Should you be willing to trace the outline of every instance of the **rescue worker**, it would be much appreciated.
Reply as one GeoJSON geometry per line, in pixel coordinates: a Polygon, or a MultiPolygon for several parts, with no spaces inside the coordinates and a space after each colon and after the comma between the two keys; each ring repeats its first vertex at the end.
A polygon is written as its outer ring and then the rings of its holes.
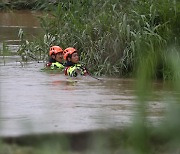
{"type": "Polygon", "coordinates": [[[67,75],[71,77],[78,77],[76,76],[81,75],[85,76],[88,75],[88,71],[87,70],[83,65],[79,63],[79,58],[78,53],[76,49],[71,47],[69,47],[65,49],[64,52],[64,60],[66,60],[65,70],[64,71],[65,75],[67,75]]]}
{"type": "Polygon", "coordinates": [[[48,63],[46,65],[47,68],[49,68],[53,70],[57,69],[59,70],[63,70],[65,68],[63,62],[63,49],[61,47],[57,46],[52,46],[50,49],[49,54],[50,58],[48,63]]]}

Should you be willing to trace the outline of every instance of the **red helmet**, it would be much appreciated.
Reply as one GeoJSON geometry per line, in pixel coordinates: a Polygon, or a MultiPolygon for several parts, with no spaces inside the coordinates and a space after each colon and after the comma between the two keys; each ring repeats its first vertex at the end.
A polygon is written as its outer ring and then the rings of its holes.
{"type": "Polygon", "coordinates": [[[68,55],[72,55],[74,52],[78,52],[77,51],[75,48],[69,47],[65,49],[63,53],[64,55],[64,60],[66,60],[68,55]]]}
{"type": "Polygon", "coordinates": [[[58,46],[53,46],[50,48],[49,55],[52,56],[50,55],[55,54],[63,52],[62,48],[58,46]]]}

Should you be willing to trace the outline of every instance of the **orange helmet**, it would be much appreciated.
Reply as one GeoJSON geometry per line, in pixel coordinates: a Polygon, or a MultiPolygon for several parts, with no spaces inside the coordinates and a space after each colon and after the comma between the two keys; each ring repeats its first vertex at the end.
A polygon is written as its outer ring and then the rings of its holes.
{"type": "Polygon", "coordinates": [[[62,48],[58,46],[53,46],[50,48],[49,55],[52,56],[50,55],[55,54],[63,52],[62,48]]]}
{"type": "Polygon", "coordinates": [[[77,51],[75,48],[69,47],[65,49],[63,53],[64,55],[64,60],[66,60],[68,55],[72,55],[74,52],[78,52],[77,51]]]}

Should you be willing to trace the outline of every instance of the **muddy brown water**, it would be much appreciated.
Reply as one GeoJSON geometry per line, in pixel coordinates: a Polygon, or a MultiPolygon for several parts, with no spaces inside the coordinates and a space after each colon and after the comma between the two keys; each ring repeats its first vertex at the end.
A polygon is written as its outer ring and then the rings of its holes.
{"type": "MultiPolygon", "coordinates": [[[[44,63],[30,62],[26,64],[24,63],[20,63],[20,57],[16,56],[8,56],[6,57],[0,57],[0,136],[17,136],[27,134],[33,134],[55,132],[77,132],[90,131],[99,129],[120,128],[131,124],[137,110],[136,101],[136,97],[134,89],[135,80],[131,79],[105,78],[101,78],[103,82],[97,80],[90,77],[68,78],[61,73],[47,73],[40,70],[44,67],[44,63]]],[[[19,27],[24,26],[25,29],[30,31],[36,35],[39,24],[35,17],[38,13],[23,11],[25,12],[0,13],[0,33],[1,35],[0,42],[8,42],[9,46],[18,46],[17,35],[19,27]]],[[[162,104],[159,98],[163,92],[162,87],[162,83],[159,82],[155,83],[157,89],[155,92],[154,98],[149,104],[149,122],[157,124],[163,117],[164,106],[162,104]]]]}
{"type": "Polygon", "coordinates": [[[27,11],[21,10],[23,11],[9,11],[3,12],[5,11],[0,11],[0,46],[2,49],[2,44],[3,42],[7,44],[11,51],[17,51],[18,47],[20,43],[20,38],[18,37],[18,33],[21,28],[28,38],[26,39],[32,39],[34,35],[35,36],[36,36],[42,32],[38,18],[39,16],[40,18],[43,14],[43,13],[35,11],[27,11]]]}
{"type": "MultiPolygon", "coordinates": [[[[136,104],[136,97],[134,93],[134,79],[100,78],[104,81],[102,82],[90,77],[69,78],[60,73],[49,73],[41,71],[43,67],[43,63],[32,62],[22,66],[18,61],[17,63],[18,57],[13,57],[8,64],[1,63],[0,85],[1,89],[0,97],[0,136],[16,136],[26,134],[31,134],[55,132],[78,132],[101,129],[116,128],[121,128],[130,124],[131,124],[136,112],[137,107],[136,104]]],[[[164,107],[158,99],[158,94],[156,94],[156,98],[150,102],[149,109],[149,118],[150,122],[157,123],[161,120],[162,116],[161,112],[164,110],[164,107]]],[[[6,57],[7,59],[11,57],[6,57]]]]}

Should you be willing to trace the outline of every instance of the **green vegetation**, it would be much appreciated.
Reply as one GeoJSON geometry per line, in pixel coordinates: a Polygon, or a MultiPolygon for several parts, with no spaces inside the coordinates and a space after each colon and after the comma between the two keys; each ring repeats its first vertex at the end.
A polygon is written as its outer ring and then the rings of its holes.
{"type": "Polygon", "coordinates": [[[20,55],[30,55],[37,59],[42,60],[47,59],[48,50],[51,45],[59,45],[64,48],[71,46],[75,47],[80,51],[82,60],[91,70],[96,75],[127,76],[131,76],[135,74],[137,70],[137,66],[148,59],[151,64],[149,69],[150,71],[154,64],[156,68],[153,78],[158,78],[167,79],[172,78],[172,74],[167,65],[167,57],[172,47],[179,51],[180,40],[179,33],[180,2],[178,1],[161,0],[155,1],[142,0],[136,1],[121,1],[121,3],[116,0],[108,0],[104,1],[94,0],[90,2],[78,0],[76,1],[60,1],[57,6],[55,5],[48,8],[52,11],[47,12],[49,15],[40,18],[41,26],[44,31],[44,35],[37,38],[30,42],[24,38],[22,40],[22,45],[19,50],[20,55]],[[150,59],[149,60],[149,56],[154,58],[150,59]]]}

